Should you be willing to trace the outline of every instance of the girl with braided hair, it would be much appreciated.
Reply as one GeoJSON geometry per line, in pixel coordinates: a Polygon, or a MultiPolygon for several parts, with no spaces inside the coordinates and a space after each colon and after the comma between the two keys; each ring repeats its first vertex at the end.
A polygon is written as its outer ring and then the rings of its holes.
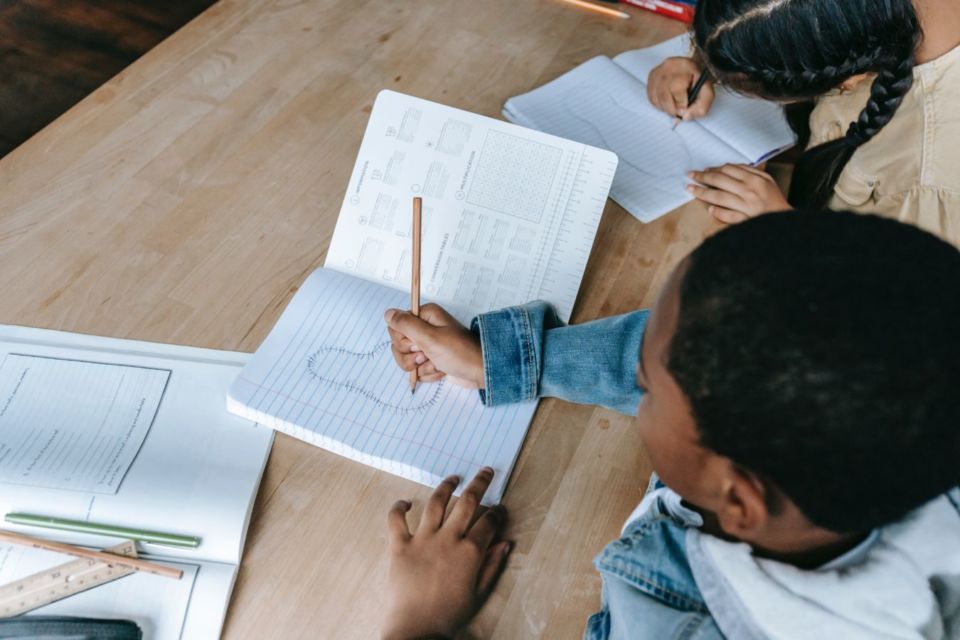
{"type": "Polygon", "coordinates": [[[724,222],[736,222],[763,212],[793,207],[824,206],[876,213],[919,225],[960,245],[960,47],[960,2],[951,0],[700,0],[693,25],[694,57],[669,59],[652,71],[647,87],[652,104],[665,112],[689,120],[707,114],[715,91],[709,82],[693,105],[686,104],[687,91],[705,66],[713,81],[740,92],[784,102],[795,129],[809,144],[795,167],[788,200],[768,173],[744,165],[727,165],[692,173],[690,191],[724,222]]]}

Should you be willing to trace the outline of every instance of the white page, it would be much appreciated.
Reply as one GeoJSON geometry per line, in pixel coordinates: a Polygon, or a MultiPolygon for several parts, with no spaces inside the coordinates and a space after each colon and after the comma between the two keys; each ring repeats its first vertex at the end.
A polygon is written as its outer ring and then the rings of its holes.
{"type": "Polygon", "coordinates": [[[674,129],[671,117],[655,109],[648,101],[645,86],[607,57],[594,58],[559,78],[529,93],[507,100],[504,112],[507,117],[519,123],[592,145],[611,149],[620,159],[610,196],[641,221],[650,221],[689,201],[691,197],[686,190],[687,172],[730,162],[747,162],[746,158],[696,123],[687,123],[674,129]]]}
{"type": "Polygon", "coordinates": [[[0,363],[0,482],[99,493],[116,493],[154,420],[170,374],[169,370],[8,353],[0,363]]]}
{"type": "Polygon", "coordinates": [[[303,284],[263,344],[231,387],[227,405],[230,410],[315,445],[363,463],[433,487],[451,473],[468,480],[485,465],[494,468],[496,475],[484,501],[499,502],[537,404],[530,402],[500,407],[483,407],[476,391],[459,388],[447,382],[421,384],[412,396],[408,385],[409,377],[393,361],[383,315],[386,308],[407,306],[408,294],[328,269],[318,269],[303,284]]]}
{"type": "MultiPolygon", "coordinates": [[[[197,536],[203,540],[196,550],[144,545],[147,552],[235,564],[239,562],[248,519],[272,441],[272,431],[225,412],[222,403],[229,386],[249,356],[233,353],[8,326],[0,326],[0,359],[11,353],[170,371],[169,380],[152,427],[116,494],[104,494],[83,490],[65,490],[0,483],[0,515],[14,511],[197,536]]],[[[68,543],[110,546],[114,539],[58,531],[57,538],[68,543]]],[[[10,529],[36,536],[38,529],[4,523],[10,529]]]]}
{"type": "Polygon", "coordinates": [[[624,52],[614,57],[613,61],[627,71],[642,83],[646,84],[651,71],[667,58],[672,57],[690,57],[693,51],[693,46],[689,34],[682,34],[649,47],[624,52]]]}
{"type": "MultiPolygon", "coordinates": [[[[140,626],[144,637],[153,640],[205,640],[218,637],[236,570],[236,566],[211,563],[193,563],[173,562],[159,557],[141,556],[147,559],[181,569],[184,573],[180,580],[137,572],[32,611],[25,615],[53,615],[132,620],[140,626]]],[[[26,547],[0,544],[0,583],[4,584],[74,560],[71,556],[26,547]]]]}
{"type": "Polygon", "coordinates": [[[550,300],[564,320],[570,316],[618,160],[610,152],[395,92],[381,91],[373,107],[324,266],[409,292],[411,239],[412,197],[422,196],[424,209],[422,240],[422,293],[440,303],[467,309],[475,313],[538,299],[550,300]]]}
{"type": "MultiPolygon", "coordinates": [[[[782,107],[775,102],[744,96],[721,86],[716,88],[715,100],[707,116],[697,121],[701,125],[735,149],[752,164],[757,164],[777,153],[796,144],[797,138],[785,118],[782,107]]],[[[669,57],[686,57],[691,54],[692,48],[689,35],[684,34],[647,48],[625,52],[614,57],[613,61],[645,85],[653,68],[669,57]]]]}

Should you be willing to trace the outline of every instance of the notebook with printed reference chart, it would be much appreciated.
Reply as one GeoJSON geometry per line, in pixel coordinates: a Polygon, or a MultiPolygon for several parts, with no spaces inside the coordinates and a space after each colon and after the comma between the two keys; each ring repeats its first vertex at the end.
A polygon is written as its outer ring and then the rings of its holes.
{"type": "Polygon", "coordinates": [[[648,100],[646,83],[650,72],[666,58],[690,55],[691,47],[689,36],[682,35],[650,48],[628,51],[611,59],[605,56],[595,57],[549,83],[528,93],[511,98],[504,104],[503,115],[512,122],[615,152],[620,161],[610,196],[641,221],[649,222],[693,199],[686,189],[688,172],[729,163],[757,165],[797,143],[779,104],[738,94],[717,86],[715,100],[706,118],[681,123],[674,129],[674,118],[654,108],[648,100]]]}
{"type": "Polygon", "coordinates": [[[262,345],[228,391],[228,410],[333,452],[429,486],[454,473],[468,479],[485,465],[498,472],[485,500],[499,501],[536,407],[535,401],[500,407],[484,407],[477,392],[456,387],[448,381],[421,383],[411,395],[408,375],[395,365],[383,316],[387,308],[410,307],[412,197],[423,197],[421,284],[424,300],[440,303],[466,324],[477,313],[538,299],[553,303],[562,319],[569,319],[618,161],[611,152],[395,92],[382,91],[375,102],[344,199],[324,266],[308,277],[262,345]]]}

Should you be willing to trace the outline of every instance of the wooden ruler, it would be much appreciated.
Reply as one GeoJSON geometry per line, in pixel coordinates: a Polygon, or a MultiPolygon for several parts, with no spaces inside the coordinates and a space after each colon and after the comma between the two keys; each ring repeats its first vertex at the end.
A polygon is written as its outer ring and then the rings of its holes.
{"type": "MultiPolygon", "coordinates": [[[[134,568],[110,564],[86,558],[80,558],[70,562],[36,573],[0,587],[0,618],[9,618],[35,609],[136,572],[134,568]]],[[[118,545],[107,549],[109,553],[137,558],[135,541],[126,541],[118,545]]]]}

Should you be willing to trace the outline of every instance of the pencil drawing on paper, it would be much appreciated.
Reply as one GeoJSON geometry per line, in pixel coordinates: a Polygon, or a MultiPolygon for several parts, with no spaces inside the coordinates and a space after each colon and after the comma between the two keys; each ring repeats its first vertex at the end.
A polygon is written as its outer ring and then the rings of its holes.
{"type": "Polygon", "coordinates": [[[377,343],[372,349],[365,351],[354,351],[340,346],[324,345],[307,357],[306,372],[319,383],[356,395],[380,410],[403,416],[425,412],[438,402],[445,381],[423,386],[413,395],[401,381],[406,381],[406,376],[382,375],[386,371],[393,372],[397,370],[390,351],[390,340],[385,340],[377,343]]]}

